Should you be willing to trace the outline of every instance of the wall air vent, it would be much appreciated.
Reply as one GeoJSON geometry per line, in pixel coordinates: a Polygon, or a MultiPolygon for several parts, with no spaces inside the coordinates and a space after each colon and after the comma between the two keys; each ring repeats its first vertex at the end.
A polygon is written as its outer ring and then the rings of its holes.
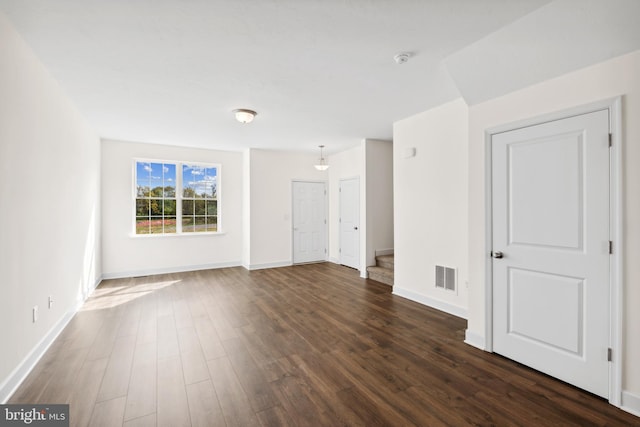
{"type": "Polygon", "coordinates": [[[435,266],[435,284],[436,288],[442,289],[455,292],[457,288],[456,283],[457,275],[456,269],[442,266],[435,266]]]}

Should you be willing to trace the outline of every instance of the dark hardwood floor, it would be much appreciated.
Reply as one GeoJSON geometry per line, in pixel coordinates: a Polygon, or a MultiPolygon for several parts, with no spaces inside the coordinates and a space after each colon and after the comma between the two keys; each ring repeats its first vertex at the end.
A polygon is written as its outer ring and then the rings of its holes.
{"type": "Polygon", "coordinates": [[[466,321],[389,294],[388,286],[359,278],[355,270],[327,263],[248,272],[241,268],[235,268],[104,281],[47,352],[11,399],[10,403],[70,403],[71,425],[182,426],[407,426],[521,425],[526,426],[619,426],[640,425],[640,420],[596,397],[496,355],[486,353],[462,343],[466,321]]]}

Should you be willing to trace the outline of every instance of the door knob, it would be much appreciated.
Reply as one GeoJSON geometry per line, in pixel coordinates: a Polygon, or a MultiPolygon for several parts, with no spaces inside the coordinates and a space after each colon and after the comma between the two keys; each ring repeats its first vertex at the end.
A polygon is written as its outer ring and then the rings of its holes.
{"type": "Polygon", "coordinates": [[[354,230],[358,230],[358,227],[356,226],[354,226],[354,230]]]}
{"type": "Polygon", "coordinates": [[[498,259],[499,259],[503,258],[504,254],[503,253],[499,251],[494,251],[496,252],[492,252],[492,257],[498,259]]]}

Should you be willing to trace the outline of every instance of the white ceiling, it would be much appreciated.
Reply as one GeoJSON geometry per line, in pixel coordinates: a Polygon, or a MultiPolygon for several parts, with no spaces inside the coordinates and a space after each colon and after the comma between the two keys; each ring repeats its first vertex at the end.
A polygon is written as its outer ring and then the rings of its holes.
{"type": "Polygon", "coordinates": [[[640,49],[640,0],[557,0],[540,8],[474,43],[450,55],[445,61],[448,70],[468,104],[472,105],[545,80],[633,51],[640,49]]]}
{"type": "Polygon", "coordinates": [[[0,0],[0,8],[102,137],[126,140],[235,150],[249,147],[296,150],[317,150],[316,145],[325,144],[330,153],[356,145],[363,138],[392,139],[392,123],[461,96],[472,103],[592,62],[640,48],[640,32],[628,24],[640,14],[624,15],[628,6],[636,13],[639,0],[537,0],[91,0],[0,0]],[[518,43],[533,44],[535,51],[551,49],[559,58],[570,46],[563,44],[563,31],[582,32],[580,23],[563,21],[554,14],[559,11],[571,18],[570,4],[590,4],[576,15],[591,24],[599,12],[606,11],[608,25],[620,15],[627,18],[617,36],[631,39],[619,49],[606,48],[618,40],[604,40],[602,49],[584,48],[560,64],[546,63],[533,71],[518,59],[518,43]],[[492,63],[501,51],[518,60],[510,75],[496,80],[492,63]],[[253,108],[260,114],[251,125],[241,125],[233,120],[233,108],[253,108]],[[408,63],[397,66],[392,57],[403,50],[413,54],[408,63]]]}

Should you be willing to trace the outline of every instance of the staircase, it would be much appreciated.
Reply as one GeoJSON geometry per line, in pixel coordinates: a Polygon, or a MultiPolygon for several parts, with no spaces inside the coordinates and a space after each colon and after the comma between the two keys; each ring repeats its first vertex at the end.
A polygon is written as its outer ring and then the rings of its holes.
{"type": "Polygon", "coordinates": [[[388,285],[393,287],[394,279],[394,255],[382,255],[380,256],[376,256],[376,266],[367,267],[367,270],[369,279],[377,281],[388,285]]]}

